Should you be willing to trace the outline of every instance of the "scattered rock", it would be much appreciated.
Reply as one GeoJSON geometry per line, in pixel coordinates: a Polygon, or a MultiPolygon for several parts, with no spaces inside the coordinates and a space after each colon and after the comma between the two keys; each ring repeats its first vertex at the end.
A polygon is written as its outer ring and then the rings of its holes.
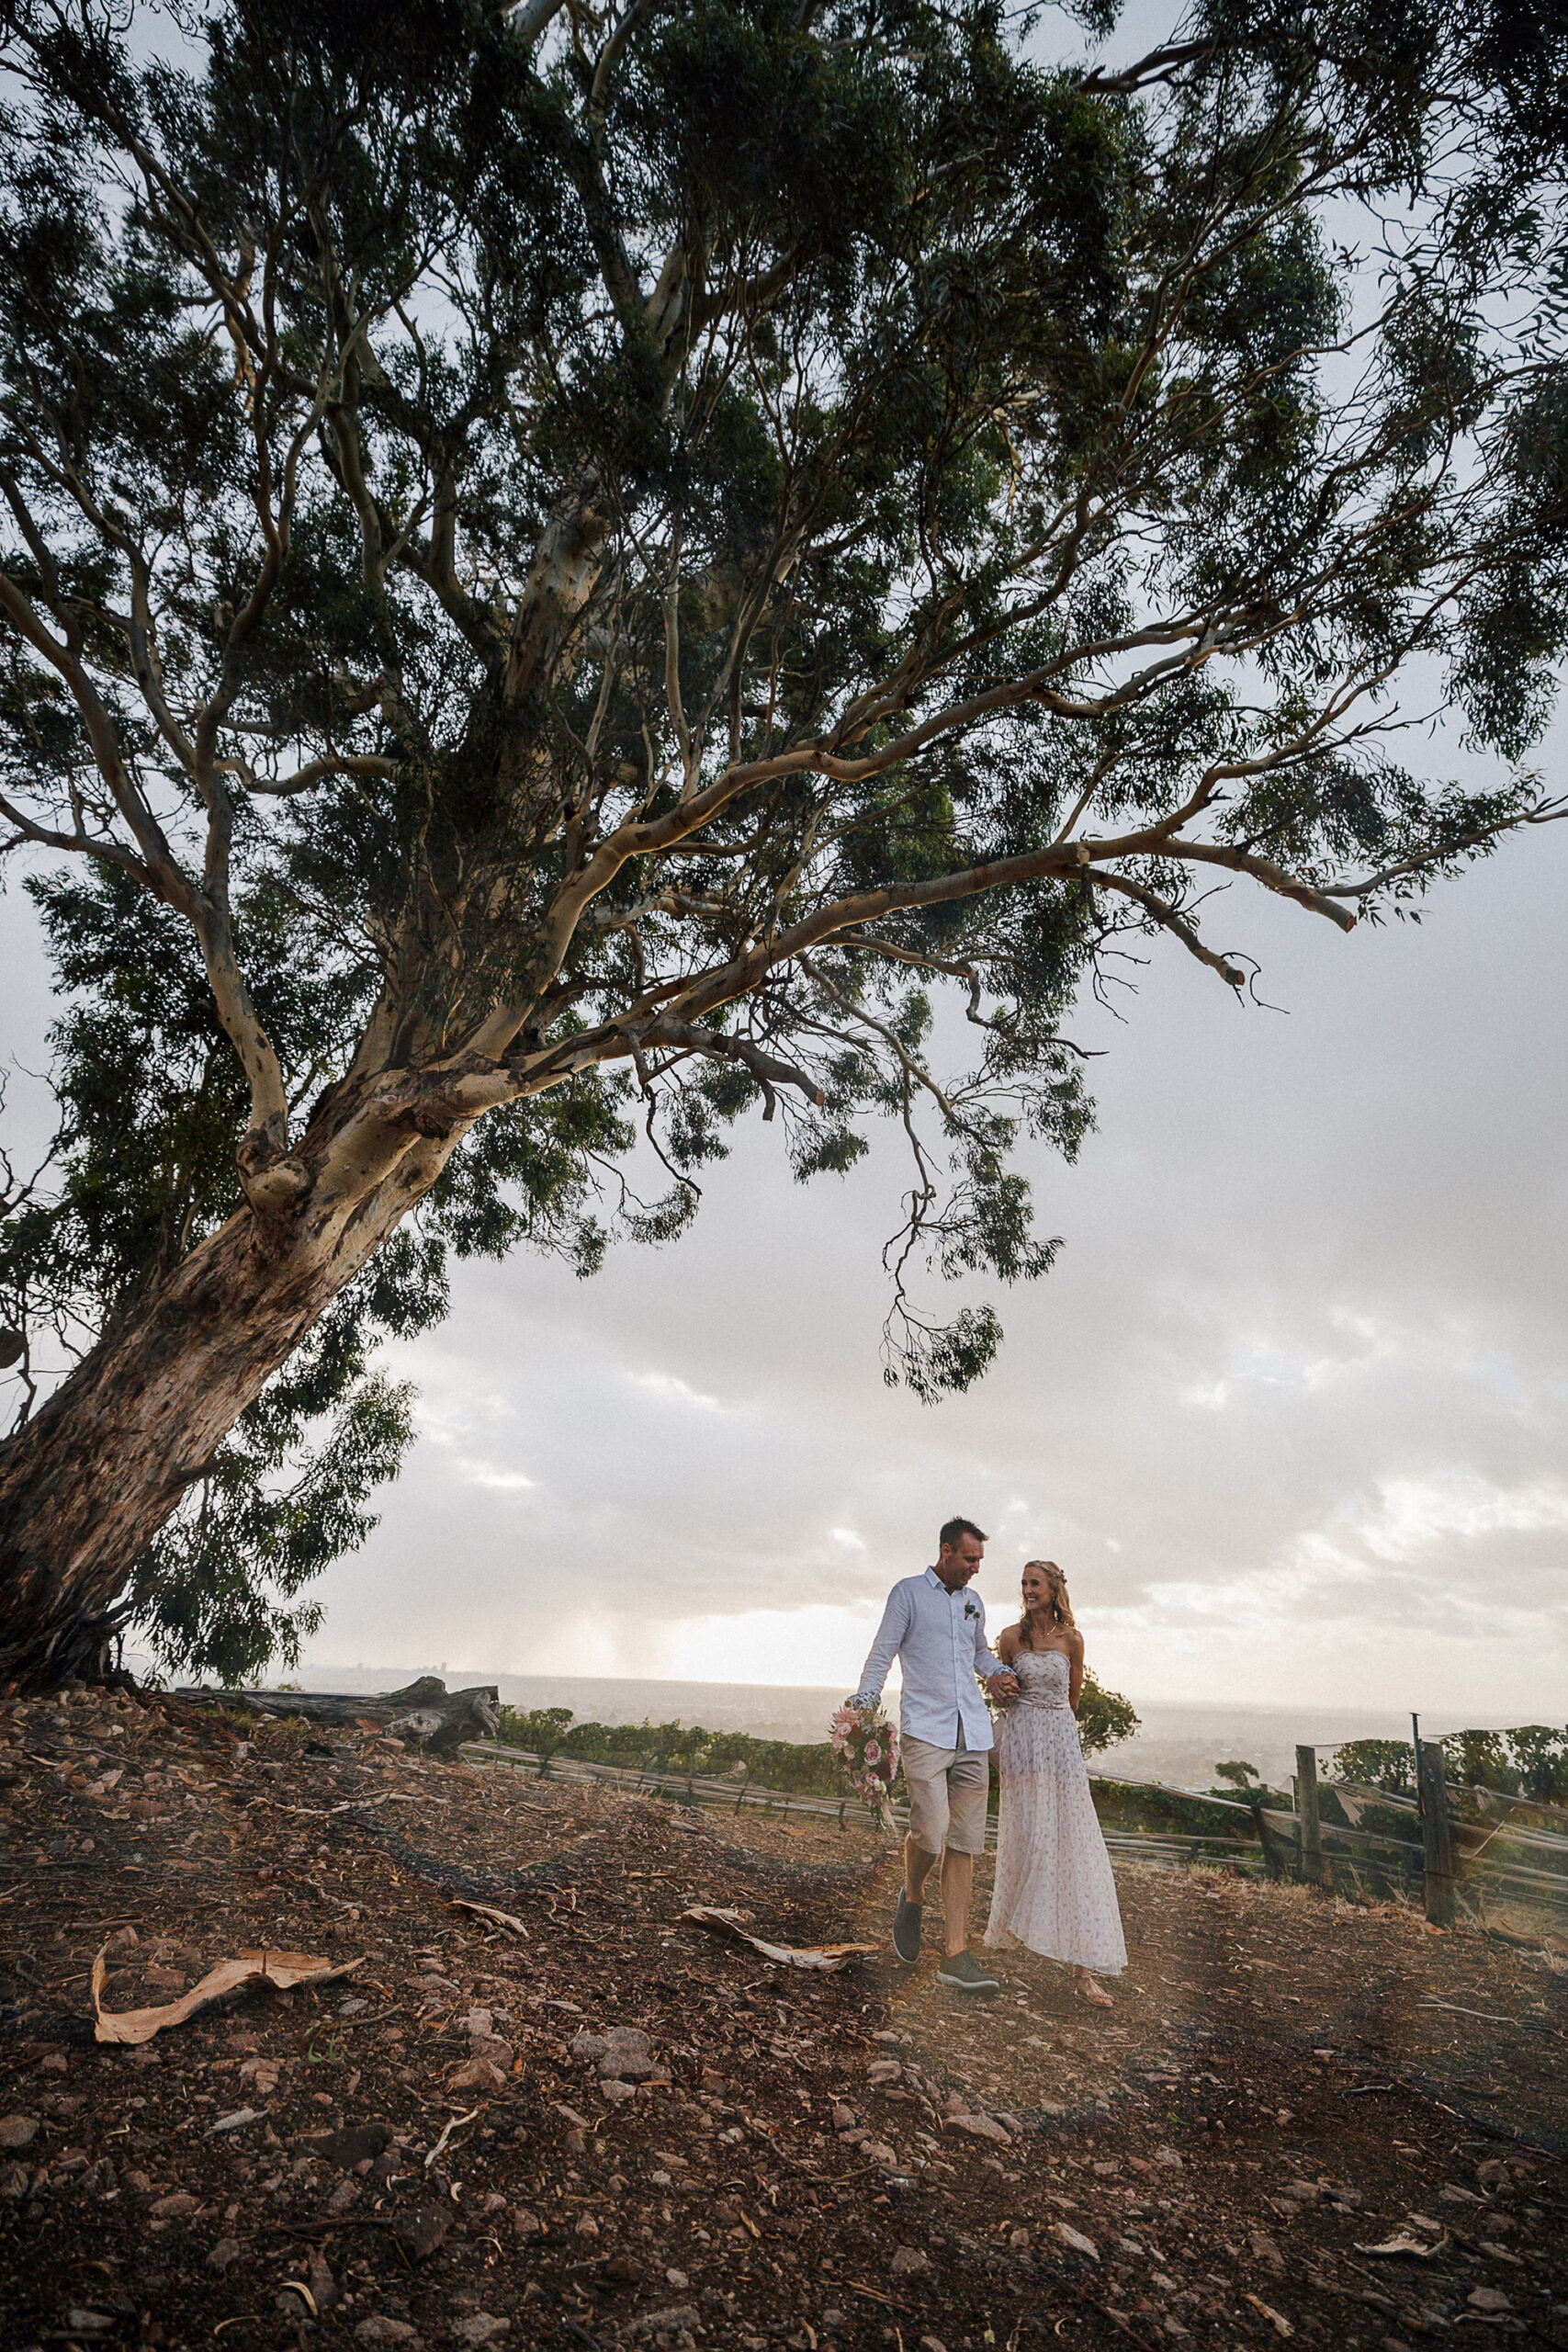
{"type": "Polygon", "coordinates": [[[449,2089],[499,2092],[506,2087],[506,2074],[493,2059],[479,2056],[461,2064],[446,2076],[446,2085],[449,2089]]]}
{"type": "Polygon", "coordinates": [[[658,2072],[652,2057],[647,2034],[637,2028],[613,2027],[605,2034],[604,2050],[598,2058],[598,2070],[602,2078],[634,2082],[648,2080],[658,2072]]]}
{"type": "Polygon", "coordinates": [[[510,2333],[511,2320],[480,2311],[468,2317],[453,2321],[450,2329],[451,2335],[461,2342],[473,2346],[481,2346],[510,2333]]]}
{"type": "Polygon", "coordinates": [[[1051,2226],[1051,2233],[1061,2244],[1092,2260],[1099,2261],[1098,2249],[1094,2241],[1064,2221],[1057,2220],[1051,2226]]]}
{"type": "Polygon", "coordinates": [[[947,2119],[949,2128],[1006,2146],[1012,2145],[1012,2135],[996,2120],[986,2113],[951,2113],[947,2119]]]}
{"type": "Polygon", "coordinates": [[[308,2136],[298,2143],[302,2151],[339,2169],[349,2170],[360,2163],[375,2161],[390,2143],[393,2136],[390,2127],[383,2122],[368,2122],[324,2134],[308,2136]]]}
{"type": "Polygon", "coordinates": [[[340,2290],[329,2265],[321,2252],[312,2250],[306,2262],[306,2280],[320,2312],[330,2309],[338,2301],[340,2290]]]}
{"type": "Polygon", "coordinates": [[[897,2277],[913,2277],[928,2272],[931,2267],[929,2256],[921,2249],[903,2245],[895,2247],[890,2263],[891,2273],[897,2277]]]}
{"type": "Polygon", "coordinates": [[[513,2209],[513,2222],[514,2233],[519,2239],[525,2241],[538,2239],[543,2233],[542,2225],[537,2216],[530,2210],[520,2206],[513,2209]]]}
{"type": "Polygon", "coordinates": [[[415,2260],[425,2259],[443,2245],[450,2230],[452,2216],[448,2206],[427,2202],[410,2209],[397,2217],[393,2224],[393,2235],[405,2253],[415,2260]]]}
{"type": "Polygon", "coordinates": [[[172,2220],[185,2218],[196,2211],[199,2201],[196,2196],[187,2192],[175,2191],[158,2198],[148,2210],[150,2217],[154,2220],[172,2220]]]}
{"type": "Polygon", "coordinates": [[[18,2201],[27,2196],[31,2176],[27,2166],[14,2161],[0,2164],[0,2199],[11,2201],[18,2201]]]}
{"type": "Polygon", "coordinates": [[[0,2119],[0,2150],[14,2150],[29,2144],[36,2136],[39,2127],[38,2119],[15,2112],[0,2119]]]}
{"type": "Polygon", "coordinates": [[[1501,2290],[1482,2285],[1472,2289],[1467,2298],[1468,2306],[1479,2312],[1501,2313],[1510,2312],[1513,2308],[1510,2297],[1501,2290]]]}
{"type": "Polygon", "coordinates": [[[378,2312],[364,2318],[355,2324],[354,2334],[356,2342],[367,2346],[396,2346],[411,2347],[420,2345],[423,2341],[418,2330],[408,2323],[378,2312]]]}
{"type": "Polygon", "coordinates": [[[206,2256],[206,2267],[220,2274],[226,2271],[240,2256],[243,2250],[240,2241],[231,2237],[222,2237],[214,2244],[206,2256]]]}

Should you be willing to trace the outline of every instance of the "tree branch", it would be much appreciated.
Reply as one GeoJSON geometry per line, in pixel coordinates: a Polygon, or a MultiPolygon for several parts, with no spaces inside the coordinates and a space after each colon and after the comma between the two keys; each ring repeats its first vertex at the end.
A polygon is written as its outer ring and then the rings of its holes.
{"type": "Polygon", "coordinates": [[[1180,913],[1151,890],[1123,876],[1089,870],[1088,877],[1093,887],[1119,893],[1136,902],[1150,919],[1171,932],[1198,960],[1214,971],[1233,989],[1239,989],[1246,986],[1247,973],[1208,947],[1180,913]]]}

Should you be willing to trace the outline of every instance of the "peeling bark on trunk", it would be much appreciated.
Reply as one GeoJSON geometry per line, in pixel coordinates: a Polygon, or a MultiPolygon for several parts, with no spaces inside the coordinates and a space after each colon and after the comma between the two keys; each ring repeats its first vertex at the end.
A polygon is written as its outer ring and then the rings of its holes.
{"type": "Polygon", "coordinates": [[[0,1450],[0,1684],[46,1690],[72,1678],[100,1679],[124,1613],[116,1608],[138,1557],[208,1467],[230,1430],[327,1307],[437,1177],[457,1137],[425,1138],[371,1094],[340,1106],[330,1136],[307,1139],[297,1159],[310,1190],[301,1214],[282,1230],[267,1228],[247,1208],[209,1237],[154,1289],[129,1305],[33,1419],[0,1450]]]}

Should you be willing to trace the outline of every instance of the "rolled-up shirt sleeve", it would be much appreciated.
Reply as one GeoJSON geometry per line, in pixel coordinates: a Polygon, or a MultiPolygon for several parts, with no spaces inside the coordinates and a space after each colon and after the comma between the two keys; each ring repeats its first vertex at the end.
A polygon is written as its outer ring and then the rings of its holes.
{"type": "Polygon", "coordinates": [[[889,1595],[881,1623],[865,1662],[860,1680],[851,1703],[860,1706],[871,1705],[880,1697],[894,1659],[910,1627],[913,1605],[907,1589],[899,1584],[889,1595]]]}

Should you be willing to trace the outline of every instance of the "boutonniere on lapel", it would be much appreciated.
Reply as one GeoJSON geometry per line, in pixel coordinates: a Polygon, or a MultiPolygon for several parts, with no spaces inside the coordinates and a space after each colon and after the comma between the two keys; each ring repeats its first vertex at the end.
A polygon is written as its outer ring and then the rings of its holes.
{"type": "Polygon", "coordinates": [[[976,1619],[980,1613],[979,1607],[976,1601],[971,1597],[966,1600],[964,1611],[964,1617],[966,1621],[976,1619]]]}

